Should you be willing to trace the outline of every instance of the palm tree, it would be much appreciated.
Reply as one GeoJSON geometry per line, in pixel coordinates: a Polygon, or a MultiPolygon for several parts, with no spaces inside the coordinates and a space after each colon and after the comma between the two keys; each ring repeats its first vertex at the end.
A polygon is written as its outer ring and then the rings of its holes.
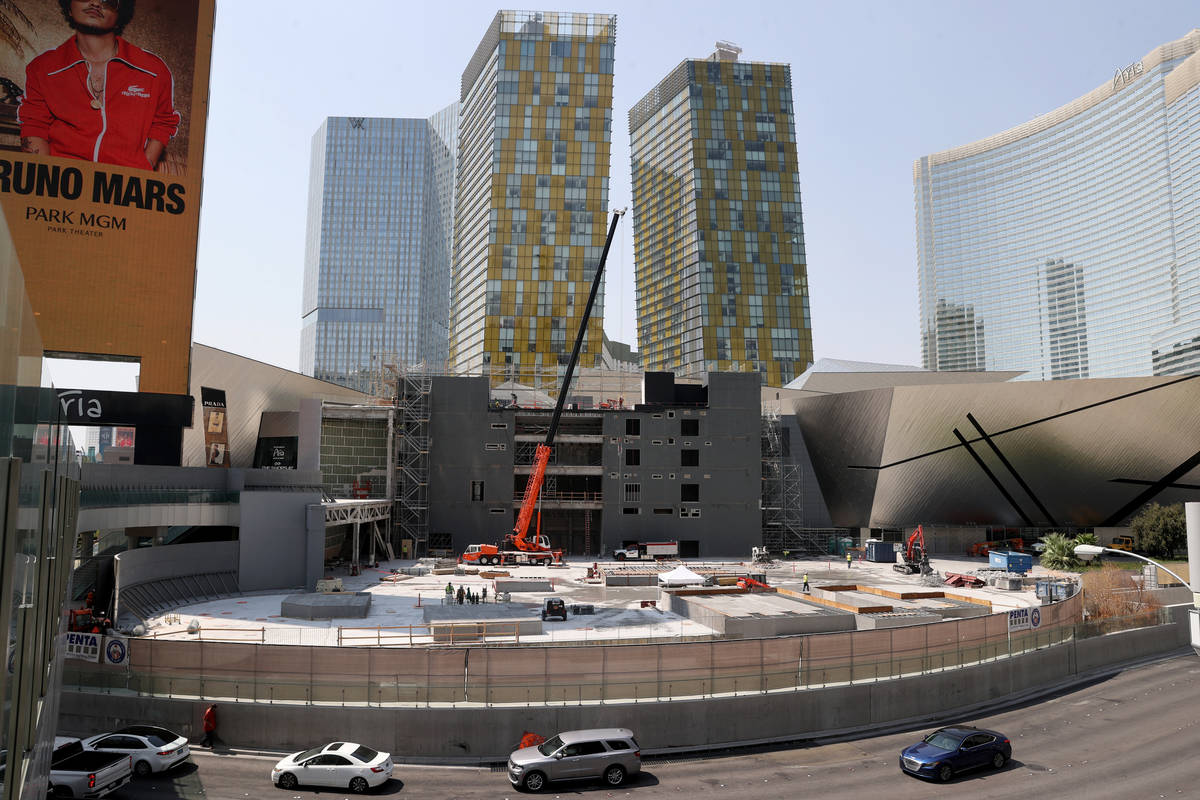
{"type": "Polygon", "coordinates": [[[1041,565],[1049,569],[1062,570],[1074,569],[1080,565],[1079,560],[1075,558],[1074,549],[1077,540],[1060,533],[1052,533],[1042,537],[1045,547],[1040,558],[1041,565]]]}

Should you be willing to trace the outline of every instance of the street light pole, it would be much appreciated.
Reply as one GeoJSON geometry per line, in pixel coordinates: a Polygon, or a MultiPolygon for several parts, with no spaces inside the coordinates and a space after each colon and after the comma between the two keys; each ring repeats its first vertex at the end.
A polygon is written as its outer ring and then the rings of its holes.
{"type": "Polygon", "coordinates": [[[1173,576],[1183,584],[1187,589],[1195,594],[1190,584],[1176,573],[1164,565],[1149,558],[1129,551],[1115,549],[1097,545],[1081,544],[1074,547],[1074,553],[1086,562],[1105,552],[1136,558],[1153,565],[1173,576]]]}
{"type": "MultiPolygon", "coordinates": [[[[1189,609],[1189,619],[1192,648],[1200,654],[1200,597],[1189,583],[1169,568],[1147,557],[1127,551],[1087,544],[1079,544],[1074,547],[1075,554],[1087,562],[1104,552],[1114,553],[1133,557],[1151,564],[1163,570],[1177,579],[1193,594],[1194,601],[1193,608],[1189,609]]],[[[1192,550],[1195,549],[1193,539],[1200,538],[1200,524],[1188,526],[1189,552],[1189,572],[1192,565],[1197,563],[1190,558],[1192,550]]],[[[1200,522],[1200,504],[1188,503],[1186,510],[1200,522]]]]}

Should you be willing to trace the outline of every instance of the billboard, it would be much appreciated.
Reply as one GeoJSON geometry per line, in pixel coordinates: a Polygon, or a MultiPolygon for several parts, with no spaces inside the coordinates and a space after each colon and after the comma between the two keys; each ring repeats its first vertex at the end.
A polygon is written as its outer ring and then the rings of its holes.
{"type": "Polygon", "coordinates": [[[207,465],[211,467],[229,468],[230,462],[228,444],[226,412],[227,414],[225,391],[201,386],[201,397],[203,409],[203,420],[207,465]]]}
{"type": "Polygon", "coordinates": [[[0,206],[26,280],[26,286],[46,352],[77,353],[141,360],[139,389],[150,392],[187,394],[201,178],[215,0],[6,0],[0,4],[0,148],[0,206]]]}

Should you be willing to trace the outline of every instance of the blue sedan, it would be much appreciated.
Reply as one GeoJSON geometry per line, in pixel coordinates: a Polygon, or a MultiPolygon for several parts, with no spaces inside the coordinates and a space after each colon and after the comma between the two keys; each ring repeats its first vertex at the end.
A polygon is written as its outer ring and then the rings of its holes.
{"type": "Polygon", "coordinates": [[[1000,770],[1011,757],[1012,751],[1010,740],[999,732],[967,726],[954,726],[940,729],[927,736],[920,742],[905,748],[900,755],[899,761],[902,771],[917,776],[947,781],[956,773],[985,766],[1000,770]]]}

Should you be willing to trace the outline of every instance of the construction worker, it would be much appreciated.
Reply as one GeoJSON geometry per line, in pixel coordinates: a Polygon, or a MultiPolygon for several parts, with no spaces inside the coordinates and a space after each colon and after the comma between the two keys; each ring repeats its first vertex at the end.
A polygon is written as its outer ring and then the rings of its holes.
{"type": "Polygon", "coordinates": [[[808,573],[806,572],[803,576],[803,592],[808,593],[810,590],[808,573]]]}
{"type": "Polygon", "coordinates": [[[454,597],[454,589],[451,583],[449,581],[445,588],[446,599],[448,603],[453,601],[454,597]]]}
{"type": "Polygon", "coordinates": [[[484,586],[482,590],[482,602],[486,604],[488,591],[486,586],[484,586]]]}
{"type": "Polygon", "coordinates": [[[217,704],[213,703],[205,710],[202,719],[202,724],[204,732],[204,736],[199,745],[212,748],[215,742],[216,720],[216,712],[217,704]]]}
{"type": "Polygon", "coordinates": [[[852,568],[852,559],[853,557],[851,551],[848,549],[846,553],[846,558],[847,568],[850,569],[852,568]]]}

